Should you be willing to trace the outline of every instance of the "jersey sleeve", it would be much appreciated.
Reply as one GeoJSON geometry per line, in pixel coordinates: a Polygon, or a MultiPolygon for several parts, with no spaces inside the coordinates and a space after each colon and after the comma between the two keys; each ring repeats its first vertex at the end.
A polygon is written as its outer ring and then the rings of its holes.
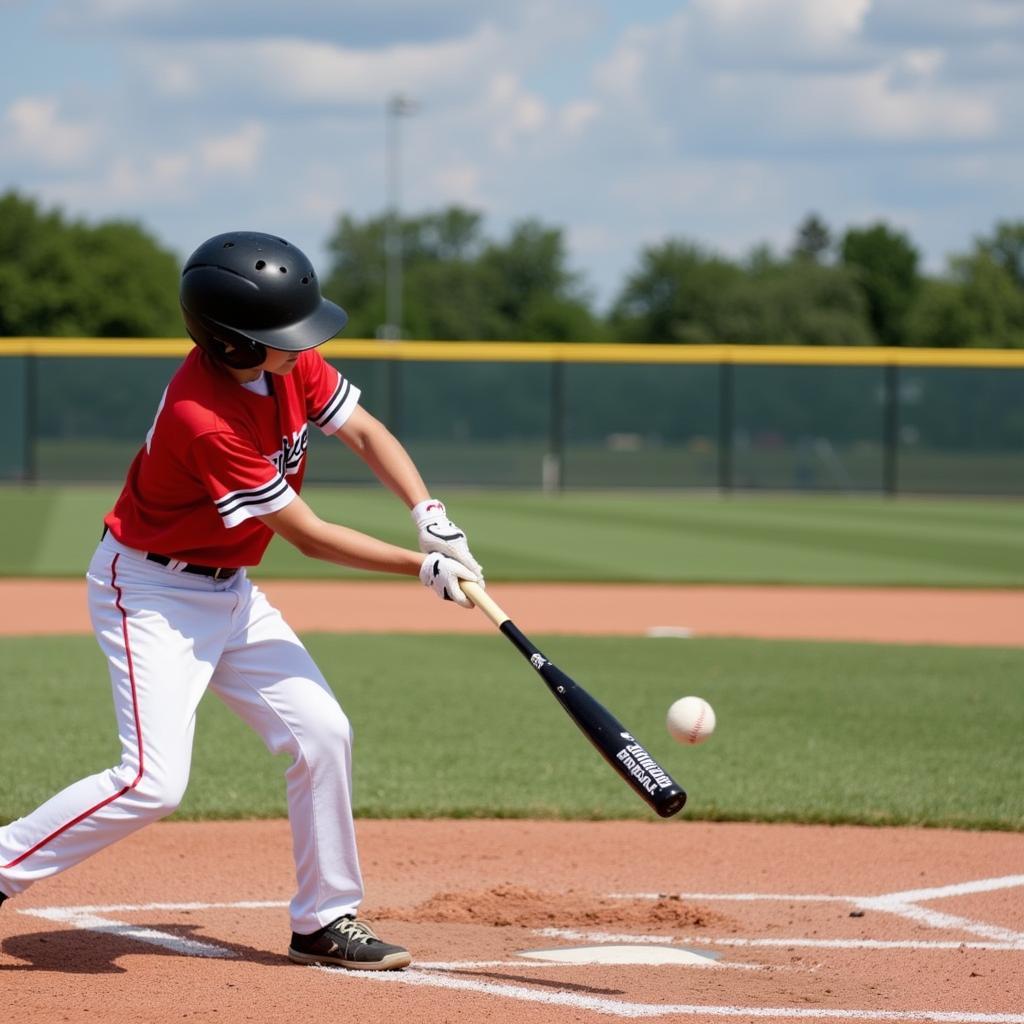
{"type": "Polygon", "coordinates": [[[324,360],[321,354],[313,350],[304,354],[303,374],[308,418],[327,435],[333,434],[342,427],[357,406],[361,392],[355,385],[324,360]]]}
{"type": "Polygon", "coordinates": [[[225,528],[232,528],[249,519],[284,509],[297,495],[279,470],[249,443],[229,430],[207,432],[195,437],[189,448],[189,454],[193,467],[210,496],[225,528]]]}

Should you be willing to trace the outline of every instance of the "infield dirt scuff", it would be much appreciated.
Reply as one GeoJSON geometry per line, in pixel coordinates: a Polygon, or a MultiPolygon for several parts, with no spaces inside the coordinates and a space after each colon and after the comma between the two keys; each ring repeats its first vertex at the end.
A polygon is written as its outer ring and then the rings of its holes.
{"type": "Polygon", "coordinates": [[[610,929],[627,927],[722,928],[730,924],[727,918],[704,907],[692,905],[676,896],[660,896],[655,899],[637,899],[602,897],[580,890],[548,892],[515,885],[500,885],[488,889],[440,892],[410,909],[381,909],[379,916],[395,920],[487,925],[493,927],[558,928],[579,927],[610,929]]]}

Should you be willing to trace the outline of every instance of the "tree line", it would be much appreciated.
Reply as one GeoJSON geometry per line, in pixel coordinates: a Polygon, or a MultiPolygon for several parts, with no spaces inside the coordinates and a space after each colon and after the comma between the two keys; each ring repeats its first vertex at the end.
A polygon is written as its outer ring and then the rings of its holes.
{"type": "MultiPolygon", "coordinates": [[[[340,216],[328,241],[329,265],[321,270],[325,294],[350,311],[349,337],[375,337],[384,331],[386,316],[386,249],[390,232],[400,237],[403,269],[403,337],[417,339],[920,346],[933,347],[1024,347],[1024,220],[1000,220],[936,276],[922,271],[920,252],[907,234],[882,221],[834,233],[820,215],[811,212],[797,227],[787,252],[761,245],[735,260],[682,236],[642,248],[607,310],[600,312],[582,276],[571,268],[563,230],[534,219],[519,220],[501,239],[488,236],[480,213],[455,206],[390,223],[387,216],[340,216]]],[[[177,299],[179,258],[137,223],[114,220],[89,226],[11,191],[0,197],[0,336],[174,337],[183,334],[177,299]]]]}

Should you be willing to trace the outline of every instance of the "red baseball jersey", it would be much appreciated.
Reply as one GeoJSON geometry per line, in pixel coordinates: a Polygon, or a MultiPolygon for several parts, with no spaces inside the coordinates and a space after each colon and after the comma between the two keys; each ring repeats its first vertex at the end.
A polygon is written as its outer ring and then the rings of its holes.
{"type": "Polygon", "coordinates": [[[191,352],[166,388],[144,445],[132,463],[122,493],[104,522],[116,539],[127,546],[184,561],[219,567],[258,565],[274,533],[256,517],[284,509],[300,491],[305,468],[309,420],[329,435],[341,428],[357,406],[361,391],[331,367],[315,349],[302,352],[292,372],[284,376],[267,374],[272,394],[263,396],[244,387],[198,347],[191,352]]]}

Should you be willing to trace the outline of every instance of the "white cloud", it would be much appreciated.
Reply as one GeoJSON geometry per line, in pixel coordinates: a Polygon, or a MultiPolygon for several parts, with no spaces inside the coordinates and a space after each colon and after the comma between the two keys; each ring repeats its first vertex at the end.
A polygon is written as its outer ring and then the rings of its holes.
{"type": "Polygon", "coordinates": [[[224,171],[249,173],[254,170],[262,155],[267,133],[265,128],[259,121],[251,120],[243,124],[236,132],[218,137],[209,137],[202,140],[199,145],[200,160],[203,167],[214,172],[224,171]]]}
{"type": "Polygon", "coordinates": [[[416,97],[442,95],[464,97],[466,83],[482,75],[497,57],[498,36],[488,27],[471,36],[435,44],[406,44],[379,50],[361,50],[295,38],[212,41],[187,45],[155,44],[139,54],[139,72],[162,94],[181,92],[202,96],[223,105],[282,111],[308,105],[330,108],[381,107],[387,94],[403,90],[416,97]]]}
{"type": "Polygon", "coordinates": [[[168,54],[148,65],[147,69],[157,95],[170,99],[184,100],[199,96],[200,88],[199,77],[195,69],[188,61],[177,59],[168,54]]]}
{"type": "Polygon", "coordinates": [[[319,221],[324,227],[324,233],[334,221],[340,211],[350,206],[346,179],[335,162],[314,160],[304,164],[298,173],[295,185],[289,192],[292,202],[296,204],[301,218],[313,222],[319,221]]]}
{"type": "Polygon", "coordinates": [[[88,2],[76,5],[92,18],[109,22],[125,20],[148,12],[157,15],[165,15],[171,13],[175,6],[174,0],[89,0],[88,2]]]}
{"type": "Polygon", "coordinates": [[[156,201],[164,202],[173,200],[187,194],[187,180],[193,168],[193,162],[187,154],[165,153],[143,158],[119,157],[115,159],[98,191],[123,202],[156,201]]]}
{"type": "Polygon", "coordinates": [[[37,188],[86,214],[137,216],[184,250],[223,223],[262,226],[301,238],[310,250],[329,235],[339,213],[374,217],[386,206],[385,101],[399,91],[414,97],[420,109],[402,124],[402,208],[413,213],[456,201],[484,213],[488,233],[500,234],[515,219],[533,215],[566,230],[574,258],[610,292],[642,243],[683,235],[739,255],[762,238],[783,246],[806,211],[816,208],[832,225],[888,217],[921,233],[922,245],[956,247],[952,232],[984,231],[997,211],[1016,216],[1020,193],[1017,153],[1024,152],[1024,1],[994,0],[664,0],[630,9],[607,0],[438,1],[388,0],[372,5],[333,0],[297,0],[286,6],[223,0],[54,0],[58,16],[79,31],[56,36],[51,15],[35,19],[49,33],[34,36],[46,85],[25,84],[17,69],[0,88],[0,172],[16,183],[23,159],[36,161],[21,187],[37,188]],[[56,39],[70,60],[53,63],[42,58],[56,39]],[[83,86],[87,62],[103,61],[101,72],[83,86]]]}
{"type": "Polygon", "coordinates": [[[216,4],[203,0],[61,0],[53,15],[54,23],[65,30],[94,30],[98,27],[154,40],[180,39],[184,40],[297,37],[343,42],[350,47],[379,47],[401,42],[429,42],[471,33],[486,23],[513,23],[523,15],[516,5],[478,0],[434,0],[428,5],[419,0],[377,0],[373,4],[315,0],[291,0],[286,4],[254,3],[250,0],[220,0],[216,4]]]}
{"type": "Polygon", "coordinates": [[[571,228],[567,234],[567,239],[571,248],[577,255],[585,258],[598,255],[605,256],[614,252],[621,242],[620,236],[606,224],[598,223],[580,223],[571,228]]]}
{"type": "Polygon", "coordinates": [[[918,141],[972,141],[992,137],[997,126],[997,111],[988,99],[925,83],[918,88],[894,88],[890,69],[882,68],[866,74],[856,75],[834,82],[816,82],[803,111],[822,134],[833,132],[836,118],[850,136],[906,144],[918,141]]]}
{"type": "Polygon", "coordinates": [[[988,41],[996,37],[1009,38],[1015,36],[1019,43],[1024,36],[1024,7],[1016,0],[972,0],[968,2],[940,3],[935,0],[874,0],[866,22],[866,29],[873,38],[898,45],[918,44],[940,41],[959,46],[988,41]]]}
{"type": "Polygon", "coordinates": [[[911,78],[925,78],[934,77],[941,69],[945,61],[945,52],[939,48],[932,48],[908,49],[897,57],[897,68],[911,78]]]}
{"type": "Polygon", "coordinates": [[[559,110],[558,116],[562,129],[571,136],[577,136],[583,133],[586,129],[600,114],[600,108],[598,104],[590,100],[571,101],[559,110]]]}
{"type": "Polygon", "coordinates": [[[832,4],[812,0],[695,0],[694,5],[669,18],[663,25],[632,30],[595,73],[595,87],[604,98],[605,120],[626,125],[633,145],[669,153],[683,146],[687,152],[776,152],[795,145],[802,149],[849,150],[865,144],[908,146],[924,142],[975,141],[994,137],[1002,118],[997,94],[948,79],[946,49],[937,46],[882,48],[865,43],[864,28],[870,0],[840,0],[832,4]]]}
{"type": "Polygon", "coordinates": [[[433,187],[440,200],[446,204],[456,204],[469,207],[476,207],[484,205],[480,190],[482,174],[479,164],[468,162],[458,162],[442,166],[433,177],[433,187]]]}
{"type": "Polygon", "coordinates": [[[502,72],[492,76],[488,83],[483,104],[485,121],[489,127],[489,136],[494,147],[500,153],[511,153],[526,137],[534,136],[544,128],[549,118],[547,106],[539,96],[525,89],[517,76],[506,72],[502,72]]]}
{"type": "MultiPolygon", "coordinates": [[[[596,83],[606,91],[621,96],[627,96],[636,92],[640,89],[650,61],[648,53],[653,47],[658,34],[655,30],[647,28],[630,28],[622,37],[610,56],[597,65],[594,76],[596,83]]],[[[673,24],[669,30],[676,30],[673,24]]]]}
{"type": "Polygon", "coordinates": [[[99,132],[93,124],[86,121],[75,122],[61,116],[59,101],[52,97],[35,96],[16,99],[8,105],[4,117],[5,126],[10,133],[11,147],[19,157],[45,165],[56,167],[72,165],[89,154],[98,140],[99,132]]]}
{"type": "Polygon", "coordinates": [[[845,48],[859,37],[872,0],[731,0],[693,0],[692,9],[693,30],[704,40],[712,43],[718,56],[729,54],[759,61],[786,56],[790,58],[813,58],[816,62],[845,48]]]}

